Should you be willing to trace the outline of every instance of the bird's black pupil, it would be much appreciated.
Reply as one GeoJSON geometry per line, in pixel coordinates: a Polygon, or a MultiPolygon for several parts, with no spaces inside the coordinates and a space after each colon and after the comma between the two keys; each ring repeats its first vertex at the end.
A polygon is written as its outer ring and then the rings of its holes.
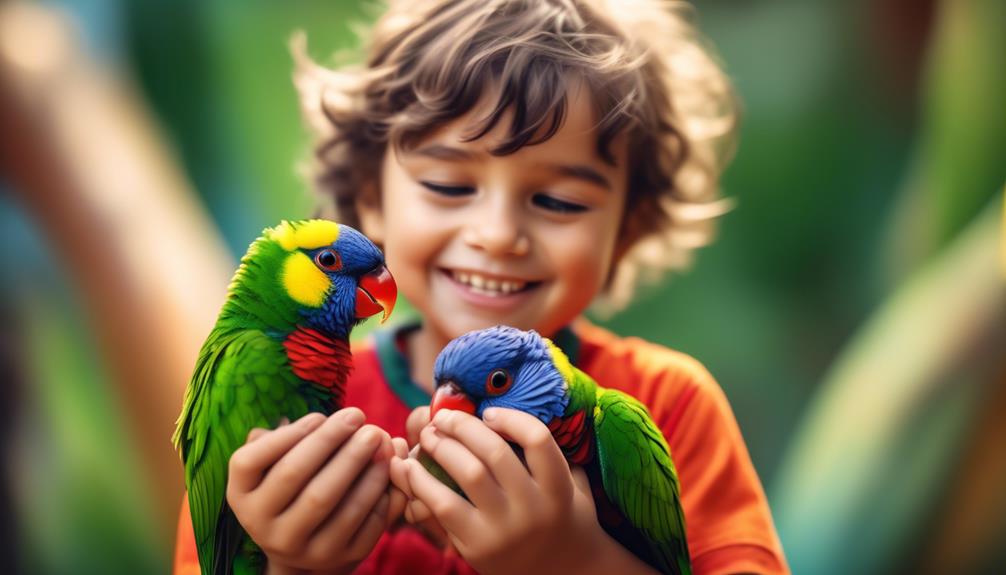
{"type": "Polygon", "coordinates": [[[491,385],[496,388],[501,388],[505,386],[507,382],[507,378],[505,372],[501,371],[495,371],[491,376],[491,385]]]}
{"type": "Polygon", "coordinates": [[[322,265],[327,267],[332,266],[336,263],[336,259],[334,254],[330,251],[325,251],[320,255],[319,260],[322,265]]]}

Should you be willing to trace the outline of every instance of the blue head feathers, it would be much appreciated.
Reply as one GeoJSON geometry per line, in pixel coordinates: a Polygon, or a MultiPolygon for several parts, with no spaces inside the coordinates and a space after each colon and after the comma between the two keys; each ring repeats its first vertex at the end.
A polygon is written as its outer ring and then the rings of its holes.
{"type": "Polygon", "coordinates": [[[339,252],[342,262],[342,273],[354,277],[358,277],[384,264],[384,256],[378,247],[368,238],[354,228],[339,224],[339,235],[333,247],[339,252]]]}
{"type": "Polygon", "coordinates": [[[470,332],[450,342],[438,356],[434,368],[436,386],[455,384],[474,404],[479,418],[486,407],[506,407],[530,413],[546,424],[554,418],[563,415],[569,400],[568,391],[565,381],[553,362],[547,341],[534,331],[524,331],[505,326],[497,326],[487,329],[470,332]]]}
{"type": "Polygon", "coordinates": [[[386,317],[393,307],[397,290],[385,267],[383,254],[373,242],[354,228],[339,224],[336,240],[329,244],[305,251],[314,263],[328,278],[330,282],[324,302],[319,308],[307,308],[303,313],[308,324],[339,336],[346,336],[355,323],[383,309],[386,317]]]}

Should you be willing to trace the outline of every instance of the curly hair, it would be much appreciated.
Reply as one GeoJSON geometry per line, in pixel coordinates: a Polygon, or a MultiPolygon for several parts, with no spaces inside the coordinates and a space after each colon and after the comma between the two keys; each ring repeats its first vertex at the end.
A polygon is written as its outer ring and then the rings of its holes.
{"type": "Polygon", "coordinates": [[[355,227],[360,225],[355,203],[362,190],[379,189],[380,166],[388,145],[407,149],[436,128],[471,111],[488,85],[499,87],[495,106],[468,137],[474,140],[491,131],[508,109],[514,111],[506,139],[490,152],[501,156],[548,139],[563,125],[571,77],[581,80],[590,88],[597,110],[597,152],[606,162],[615,162],[609,146],[624,131],[629,141],[628,194],[612,273],[597,303],[614,310],[626,304],[640,279],[658,279],[663,271],[687,264],[692,250],[711,241],[715,219],[730,208],[718,195],[719,177],[734,149],[738,106],[730,81],[691,22],[691,9],[684,3],[655,0],[406,0],[392,3],[370,32],[365,64],[328,69],[308,58],[303,33],[295,36],[291,46],[297,66],[294,74],[303,112],[316,137],[312,170],[318,188],[337,219],[355,227]]]}

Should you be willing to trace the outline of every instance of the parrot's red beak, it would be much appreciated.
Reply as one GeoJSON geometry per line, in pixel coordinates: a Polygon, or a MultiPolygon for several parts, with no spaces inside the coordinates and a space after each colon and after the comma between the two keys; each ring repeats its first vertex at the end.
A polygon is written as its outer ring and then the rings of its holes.
{"type": "Polygon", "coordinates": [[[358,281],[355,306],[355,318],[362,319],[370,317],[383,311],[382,324],[389,317],[394,307],[397,296],[397,286],[386,266],[382,265],[361,277],[358,281]]]}
{"type": "Polygon", "coordinates": [[[476,410],[475,405],[471,400],[457,384],[452,381],[446,381],[438,386],[432,398],[430,408],[430,414],[431,420],[439,409],[449,409],[461,411],[475,416],[476,410]]]}

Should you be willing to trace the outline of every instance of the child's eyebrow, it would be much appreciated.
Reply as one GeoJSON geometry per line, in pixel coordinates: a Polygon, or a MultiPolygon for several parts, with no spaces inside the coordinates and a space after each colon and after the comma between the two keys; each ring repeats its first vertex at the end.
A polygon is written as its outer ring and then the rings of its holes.
{"type": "MultiPolygon", "coordinates": [[[[595,185],[610,191],[612,187],[610,181],[601,172],[587,165],[552,163],[545,163],[543,167],[559,175],[581,180],[595,185]]],[[[459,162],[472,161],[484,156],[484,153],[438,144],[431,144],[411,151],[411,154],[446,161],[454,161],[459,162]]]]}
{"type": "Polygon", "coordinates": [[[440,144],[431,144],[411,151],[412,154],[447,161],[471,161],[479,158],[482,154],[464,149],[452,147],[440,144]]]}
{"type": "Polygon", "coordinates": [[[591,167],[584,165],[546,164],[548,168],[561,175],[585,181],[596,185],[608,191],[612,189],[610,182],[603,174],[591,167]]]}

